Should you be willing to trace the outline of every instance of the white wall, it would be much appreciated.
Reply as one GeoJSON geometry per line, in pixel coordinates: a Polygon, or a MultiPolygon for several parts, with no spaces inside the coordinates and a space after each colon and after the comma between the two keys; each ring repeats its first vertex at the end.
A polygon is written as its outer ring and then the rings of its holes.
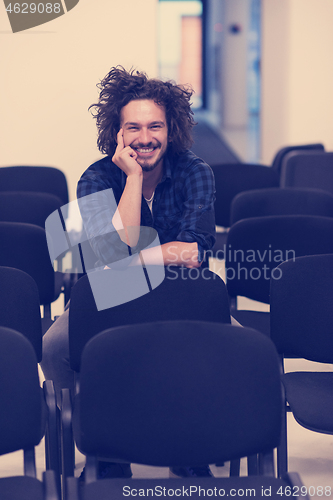
{"type": "Polygon", "coordinates": [[[25,164],[54,166],[63,170],[68,178],[71,199],[75,198],[76,184],[81,174],[92,162],[101,157],[96,145],[96,129],[95,122],[87,108],[98,99],[97,83],[114,66],[121,63],[127,70],[132,66],[145,71],[152,77],[157,76],[156,32],[156,16],[157,0],[80,0],[77,6],[66,14],[48,23],[29,30],[13,34],[5,14],[4,4],[0,6],[0,50],[1,54],[0,109],[0,129],[1,141],[0,166],[25,164]]]}
{"type": "Polygon", "coordinates": [[[262,161],[269,164],[278,148],[288,145],[315,142],[322,142],[327,150],[333,151],[333,32],[332,28],[333,12],[333,0],[262,0],[263,17],[262,94],[262,161]]]}

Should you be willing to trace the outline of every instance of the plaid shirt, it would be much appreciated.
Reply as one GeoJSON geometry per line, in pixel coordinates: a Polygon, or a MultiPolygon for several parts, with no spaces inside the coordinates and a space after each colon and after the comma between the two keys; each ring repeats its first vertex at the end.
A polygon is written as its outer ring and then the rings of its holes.
{"type": "MultiPolygon", "coordinates": [[[[211,169],[204,161],[197,157],[189,150],[174,157],[166,156],[164,160],[164,167],[163,176],[155,191],[151,212],[145,199],[142,197],[141,212],[141,226],[153,227],[157,232],[161,244],[174,241],[189,242],[198,242],[199,260],[203,259],[205,250],[211,249],[215,242],[215,219],[214,215],[215,185],[213,173],[211,169]]],[[[85,171],[78,183],[77,194],[80,209],[86,233],[95,253],[103,264],[119,260],[129,255],[129,247],[121,241],[112,224],[112,219],[124,189],[126,181],[126,174],[111,161],[111,157],[107,156],[93,164],[85,171]]]]}

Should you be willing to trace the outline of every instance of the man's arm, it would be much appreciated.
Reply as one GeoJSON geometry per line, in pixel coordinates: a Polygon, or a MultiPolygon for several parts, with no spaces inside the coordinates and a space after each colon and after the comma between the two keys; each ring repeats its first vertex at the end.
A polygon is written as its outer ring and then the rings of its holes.
{"type": "Polygon", "coordinates": [[[141,202],[142,198],[142,191],[143,175],[141,166],[136,162],[137,154],[130,146],[124,147],[123,132],[121,128],[117,135],[117,147],[112,160],[127,176],[125,188],[119,202],[117,210],[112,220],[113,225],[123,242],[132,247],[136,245],[138,241],[140,233],[141,202]]]}
{"type": "MultiPolygon", "coordinates": [[[[131,147],[124,147],[123,132],[121,128],[117,136],[117,147],[112,160],[127,176],[126,184],[115,214],[112,220],[114,226],[123,242],[133,247],[137,244],[140,233],[140,224],[142,191],[143,175],[141,166],[136,161],[137,154],[131,147]]],[[[164,264],[182,265],[190,268],[197,267],[201,265],[198,260],[198,246],[196,242],[190,243],[178,241],[174,241],[161,246],[164,264]]],[[[146,264],[154,264],[155,260],[154,249],[143,250],[143,254],[146,264]]]]}
{"type": "MultiPolygon", "coordinates": [[[[140,252],[135,254],[131,259],[130,266],[140,265],[144,264],[148,266],[156,265],[160,265],[169,266],[167,265],[183,266],[189,268],[197,268],[201,266],[201,262],[198,259],[198,246],[196,242],[190,243],[174,241],[162,245],[141,250],[140,252]]],[[[105,268],[110,268],[111,263],[110,266],[106,265],[105,268]]],[[[119,266],[118,262],[115,266],[119,266]]]]}
{"type": "Polygon", "coordinates": [[[173,265],[184,266],[188,268],[196,268],[201,266],[201,262],[199,262],[198,257],[198,246],[197,242],[190,243],[177,241],[172,241],[174,242],[166,243],[161,246],[164,263],[165,267],[170,264],[173,265]]]}
{"type": "Polygon", "coordinates": [[[200,267],[201,264],[198,259],[198,246],[196,242],[191,243],[176,241],[175,241],[162,244],[159,250],[152,248],[140,251],[146,265],[150,265],[161,264],[161,251],[165,267],[170,264],[173,265],[184,266],[188,268],[200,267]]]}

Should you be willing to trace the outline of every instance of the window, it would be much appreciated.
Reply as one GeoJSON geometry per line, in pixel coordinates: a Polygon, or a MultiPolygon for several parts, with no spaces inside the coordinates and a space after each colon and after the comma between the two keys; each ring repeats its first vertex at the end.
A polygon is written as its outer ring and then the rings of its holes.
{"type": "Polygon", "coordinates": [[[158,32],[159,44],[158,48],[159,72],[160,79],[167,80],[171,79],[180,84],[190,84],[195,92],[192,97],[193,107],[200,108],[203,104],[203,90],[202,86],[203,78],[203,34],[202,11],[203,9],[201,0],[159,0],[159,7],[158,32]]]}

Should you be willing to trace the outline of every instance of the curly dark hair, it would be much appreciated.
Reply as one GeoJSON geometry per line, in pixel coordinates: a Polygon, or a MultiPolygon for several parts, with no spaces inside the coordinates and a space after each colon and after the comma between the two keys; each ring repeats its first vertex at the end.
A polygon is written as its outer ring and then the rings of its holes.
{"type": "Polygon", "coordinates": [[[121,109],[133,100],[150,99],[165,108],[168,130],[169,147],[173,153],[179,153],[189,148],[193,142],[191,132],[192,128],[195,124],[190,101],[193,91],[189,86],[176,85],[173,81],[164,81],[156,79],[149,79],[146,73],[134,70],[126,71],[122,66],[113,67],[97,86],[100,90],[99,102],[88,107],[96,109],[93,115],[96,119],[98,131],[98,147],[101,152],[111,156],[116,146],[116,139],[120,126],[120,119],[121,109]]]}

